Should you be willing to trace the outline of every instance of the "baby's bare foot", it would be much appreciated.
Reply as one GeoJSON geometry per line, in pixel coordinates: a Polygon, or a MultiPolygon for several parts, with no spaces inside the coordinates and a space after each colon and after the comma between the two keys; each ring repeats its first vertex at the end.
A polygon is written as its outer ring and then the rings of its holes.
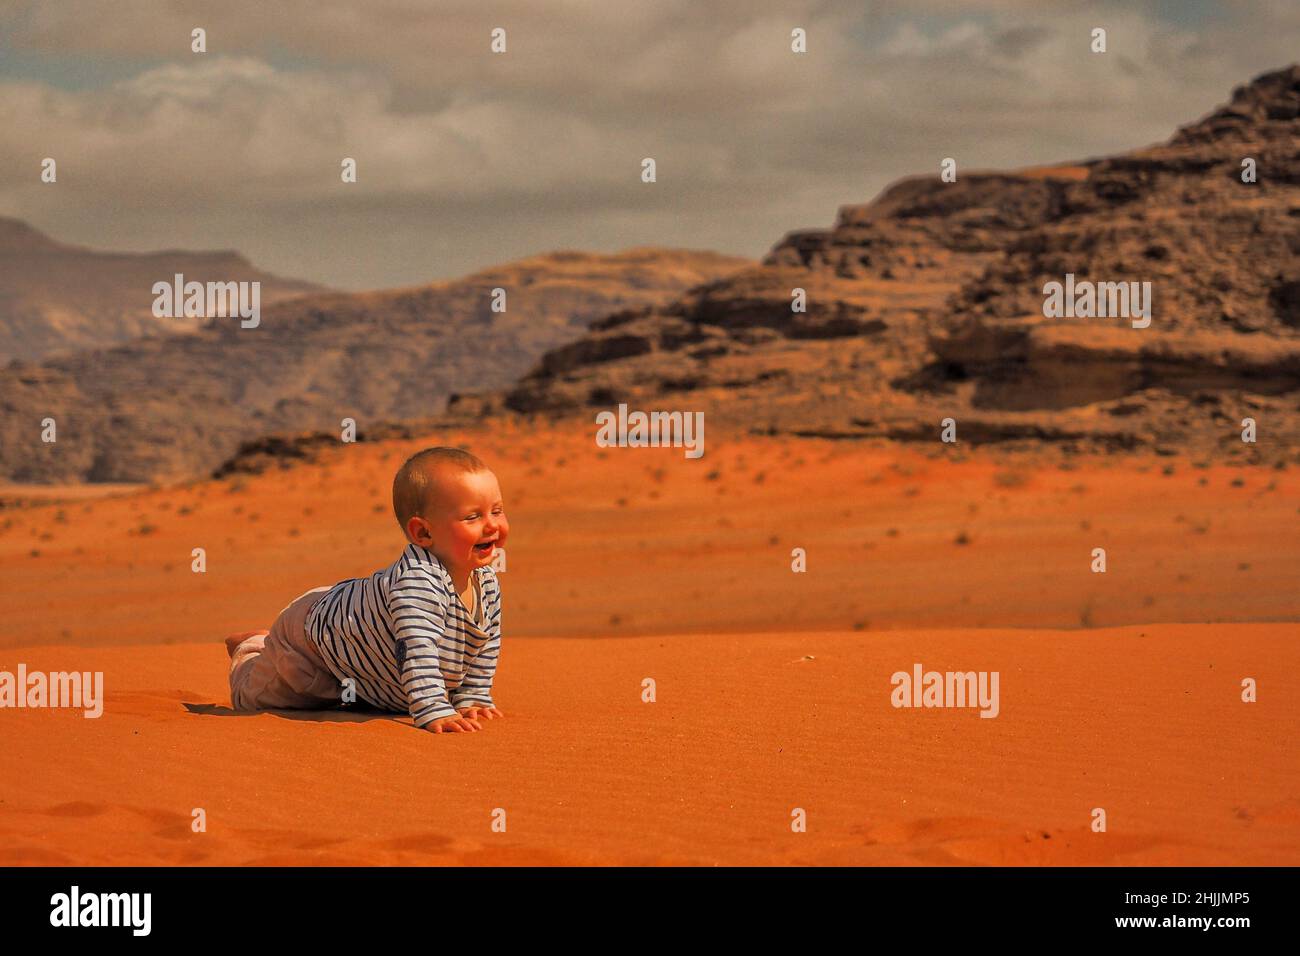
{"type": "Polygon", "coordinates": [[[238,648],[244,641],[250,637],[268,634],[266,630],[254,630],[235,634],[225,638],[225,643],[229,656],[233,658],[238,648]]]}

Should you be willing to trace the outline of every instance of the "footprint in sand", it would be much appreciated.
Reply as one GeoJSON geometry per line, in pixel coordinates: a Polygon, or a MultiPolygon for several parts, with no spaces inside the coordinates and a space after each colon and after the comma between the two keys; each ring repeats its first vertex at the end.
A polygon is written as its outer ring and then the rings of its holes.
{"type": "Polygon", "coordinates": [[[46,815],[58,817],[88,817],[101,815],[107,811],[107,806],[80,801],[76,801],[57,805],[45,811],[46,815]]]}

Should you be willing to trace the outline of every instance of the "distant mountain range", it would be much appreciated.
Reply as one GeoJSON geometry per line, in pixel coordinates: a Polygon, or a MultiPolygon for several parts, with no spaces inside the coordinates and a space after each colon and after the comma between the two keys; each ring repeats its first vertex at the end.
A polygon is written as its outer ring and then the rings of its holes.
{"type": "Polygon", "coordinates": [[[193,333],[149,336],[109,348],[92,349],[0,370],[0,476],[19,482],[139,481],[197,477],[216,469],[248,441],[275,431],[318,430],[339,435],[341,420],[352,417],[363,435],[381,420],[424,418],[440,413],[454,391],[498,388],[514,382],[546,351],[581,336],[591,320],[622,310],[669,302],[690,287],[722,277],[753,262],[710,252],[642,248],[611,255],[556,251],[485,270],[462,279],[403,290],[298,297],[263,308],[259,327],[242,329],[239,318],[215,318],[193,333]],[[57,442],[41,442],[41,421],[55,419],[57,442]],[[505,290],[505,311],[493,311],[493,289],[505,290]]]}
{"type": "Polygon", "coordinates": [[[0,475],[22,481],[141,480],[262,467],[266,459],[295,456],[316,439],[262,439],[275,431],[335,435],[344,416],[378,435],[381,422],[478,419],[507,414],[569,416],[625,402],[636,409],[707,410],[713,422],[757,432],[938,442],[943,419],[954,419],[958,441],[1120,449],[1146,447],[1174,456],[1296,459],[1300,440],[1300,66],[1290,66],[1236,89],[1229,103],[1157,145],[1106,158],[1011,172],[959,171],[954,183],[937,172],[901,180],[871,203],[843,206],[832,228],[789,232],[760,263],[707,253],[641,249],[610,256],[555,252],[417,290],[297,298],[266,309],[258,330],[241,330],[237,320],[216,320],[193,334],[143,339],[0,372],[0,475]],[[1050,285],[1150,289],[1150,323],[1141,328],[1135,315],[1054,314],[1045,303],[1050,285]],[[39,443],[40,420],[49,415],[61,423],[57,447],[39,443]],[[507,289],[508,312],[490,311],[491,291],[507,289]],[[1258,443],[1240,441],[1246,418],[1256,421],[1258,443]],[[242,446],[254,462],[227,461],[242,446]],[[807,310],[791,309],[802,289],[807,310]]]}
{"type": "Polygon", "coordinates": [[[193,331],[203,320],[188,318],[156,318],[153,313],[153,284],[181,273],[187,281],[259,281],[262,306],[291,297],[326,290],[314,283],[283,279],[257,269],[239,254],[228,251],[209,252],[163,251],[148,253],[110,253],[59,243],[21,221],[0,216],[0,367],[13,359],[29,361],[90,348],[109,346],[145,335],[193,331]]]}
{"type": "Polygon", "coordinates": [[[942,182],[938,172],[902,180],[869,204],[843,206],[832,229],[791,232],[759,265],[695,290],[667,305],[620,313],[595,322],[585,336],[550,352],[513,388],[459,399],[454,410],[471,417],[508,411],[551,416],[626,402],[635,407],[704,409],[751,430],[842,437],[871,436],[938,441],[943,418],[955,419],[958,441],[1044,441],[1109,448],[1152,447],[1170,453],[1295,456],[1300,425],[1300,68],[1292,65],[1235,90],[1230,103],[1157,145],[1109,158],[1007,173],[959,172],[956,182],[942,182]],[[1150,282],[1152,318],[1147,328],[1135,328],[1131,318],[1046,317],[1044,287],[1075,282],[1150,282]],[[1239,439],[1244,417],[1256,419],[1260,442],[1247,446],[1239,439]],[[794,289],[806,290],[807,312],[791,311],[794,289]],[[1242,181],[1250,159],[1257,181],[1242,181]]]}

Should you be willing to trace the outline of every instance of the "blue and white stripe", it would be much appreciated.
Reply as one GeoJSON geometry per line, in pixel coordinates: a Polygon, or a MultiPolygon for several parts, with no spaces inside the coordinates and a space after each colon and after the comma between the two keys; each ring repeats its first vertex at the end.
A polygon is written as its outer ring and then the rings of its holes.
{"type": "Polygon", "coordinates": [[[349,579],[334,585],[307,615],[306,630],[331,672],[340,680],[353,679],[358,697],[382,709],[409,712],[419,728],[469,705],[495,706],[491,694],[501,637],[501,605],[499,584],[494,570],[487,566],[473,571],[478,589],[477,620],[473,619],[457,593],[449,573],[432,552],[411,542],[392,565],[365,578],[349,579]]]}

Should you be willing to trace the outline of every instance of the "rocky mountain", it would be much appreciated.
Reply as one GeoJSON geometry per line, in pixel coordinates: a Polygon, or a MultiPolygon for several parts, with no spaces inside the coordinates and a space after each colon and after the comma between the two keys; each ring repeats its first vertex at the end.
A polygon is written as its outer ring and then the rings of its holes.
{"type": "Polygon", "coordinates": [[[942,419],[954,418],[959,441],[1020,440],[1111,447],[1155,446],[1160,451],[1289,456],[1300,432],[1300,66],[1290,66],[1237,89],[1226,106],[1176,132],[1168,142],[1110,158],[1003,173],[959,172],[955,182],[943,182],[937,173],[896,182],[871,204],[843,206],[832,228],[788,233],[759,265],[693,290],[668,305],[621,311],[594,322],[585,337],[550,351],[515,388],[459,399],[453,410],[470,417],[502,411],[557,415],[626,402],[634,408],[709,410],[714,416],[760,431],[938,441],[942,419]],[[1046,290],[1051,282],[1098,291],[1111,304],[1105,317],[1089,317],[1082,299],[1059,317],[1048,307],[1046,290]],[[1246,446],[1239,435],[1243,417],[1257,420],[1260,444],[1246,446]],[[1134,314],[1141,300],[1151,305],[1149,326],[1134,314]],[[791,309],[798,288],[807,295],[806,312],[791,309]]]}
{"type": "Polygon", "coordinates": [[[164,251],[149,253],[110,253],[59,243],[21,221],[0,216],[0,366],[14,359],[29,361],[90,348],[109,346],[145,335],[195,331],[201,319],[157,317],[153,314],[153,284],[182,274],[187,281],[259,281],[262,306],[295,296],[324,291],[318,284],[280,278],[257,269],[237,253],[226,251],[210,252],[164,251]]]}
{"type": "Polygon", "coordinates": [[[608,255],[556,251],[489,269],[462,279],[403,290],[299,297],[264,308],[257,328],[242,328],[238,318],[216,318],[191,334],[146,337],[120,345],[0,369],[0,476],[17,482],[138,481],[206,476],[246,443],[272,432],[310,430],[340,436],[342,419],[353,418],[361,436],[382,420],[426,418],[442,412],[449,396],[461,390],[501,388],[513,383],[545,352],[581,336],[591,320],[623,309],[668,303],[690,287],[725,276],[752,261],[705,252],[644,248],[608,255]],[[42,420],[54,418],[56,442],[42,442],[42,420]],[[505,291],[505,311],[493,311],[494,288],[505,291]]]}

